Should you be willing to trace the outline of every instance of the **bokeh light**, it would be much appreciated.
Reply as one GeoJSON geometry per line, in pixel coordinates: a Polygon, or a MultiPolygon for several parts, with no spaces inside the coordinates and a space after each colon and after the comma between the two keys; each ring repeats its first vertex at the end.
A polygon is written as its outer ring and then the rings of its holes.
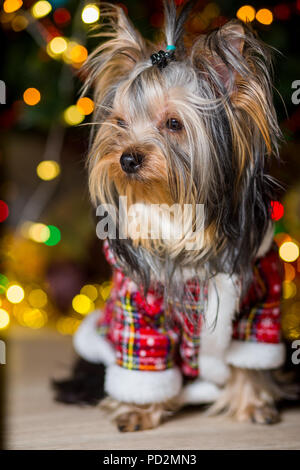
{"type": "Polygon", "coordinates": [[[23,318],[22,316],[23,324],[26,326],[33,329],[39,329],[43,327],[47,323],[48,319],[46,312],[41,309],[34,308],[36,309],[26,309],[23,313],[23,318]]]}
{"type": "Polygon", "coordinates": [[[50,13],[52,9],[52,5],[47,1],[45,1],[41,0],[41,1],[36,2],[33,6],[31,11],[33,16],[38,19],[44,17],[50,13]]]}
{"type": "Polygon", "coordinates": [[[2,200],[0,200],[0,222],[2,222],[6,220],[9,214],[9,209],[7,203],[2,200]]]}
{"type": "Polygon", "coordinates": [[[98,21],[100,15],[100,11],[98,7],[96,5],[92,4],[88,4],[83,8],[81,17],[83,22],[87,24],[91,24],[96,22],[97,21],[98,21]]]}
{"type": "Polygon", "coordinates": [[[54,246],[58,244],[60,242],[61,238],[61,233],[59,229],[55,226],[51,225],[48,225],[48,229],[50,230],[50,234],[48,239],[44,243],[48,246],[54,246]]]}
{"type": "Polygon", "coordinates": [[[73,335],[76,331],[78,327],[80,324],[80,320],[70,317],[63,317],[59,318],[56,324],[57,331],[61,334],[64,335],[73,335]]]}
{"type": "Polygon", "coordinates": [[[0,294],[4,294],[9,284],[9,280],[8,279],[5,275],[0,273],[0,294]]]}
{"type": "MultiPolygon", "coordinates": [[[[28,237],[32,240],[38,243],[44,243],[48,241],[50,237],[50,230],[48,226],[44,224],[40,223],[33,223],[29,225],[28,230],[28,237]]],[[[24,227],[24,232],[22,233],[25,233],[26,227],[24,227]]]]}
{"type": "Polygon", "coordinates": [[[28,296],[28,301],[32,307],[37,308],[43,308],[47,303],[47,294],[41,289],[35,289],[31,291],[28,296]]]}
{"type": "Polygon", "coordinates": [[[71,18],[71,16],[69,12],[66,8],[59,8],[54,12],[53,16],[54,20],[55,21],[57,25],[65,25],[70,22],[71,18]]]}
{"type": "Polygon", "coordinates": [[[39,103],[41,99],[41,95],[39,91],[35,88],[30,88],[26,89],[23,95],[24,102],[28,105],[33,106],[34,106],[39,103]]]}
{"type": "Polygon", "coordinates": [[[283,292],[283,297],[284,299],[288,299],[292,298],[296,295],[297,291],[297,290],[296,286],[294,282],[284,281],[283,282],[282,286],[283,292]]]}
{"type": "Polygon", "coordinates": [[[29,23],[27,19],[24,15],[16,15],[12,20],[11,24],[12,28],[15,32],[19,32],[23,30],[27,27],[29,23]]]}
{"type": "Polygon", "coordinates": [[[291,241],[287,241],[282,244],[279,249],[279,254],[282,259],[287,262],[294,262],[299,256],[299,247],[295,242],[291,241]]]}
{"type": "Polygon", "coordinates": [[[56,161],[50,160],[47,160],[40,162],[37,167],[37,175],[43,180],[47,181],[52,180],[57,177],[60,173],[60,166],[56,161]]]}
{"type": "Polygon", "coordinates": [[[16,11],[22,7],[23,3],[23,1],[21,0],[5,0],[3,6],[3,10],[7,13],[12,13],[16,11]]]}
{"type": "Polygon", "coordinates": [[[4,309],[0,308],[0,329],[4,329],[8,326],[10,322],[10,318],[8,312],[4,309]]]}
{"type": "Polygon", "coordinates": [[[270,25],[273,21],[273,15],[271,11],[269,9],[263,8],[264,9],[260,9],[256,14],[256,20],[265,25],[270,25]]]}
{"type": "Polygon", "coordinates": [[[9,301],[10,302],[14,304],[20,303],[24,298],[24,292],[23,288],[19,285],[13,285],[9,286],[6,292],[6,296],[9,301]]]}
{"type": "Polygon", "coordinates": [[[237,12],[237,18],[245,22],[252,22],[255,18],[256,10],[250,5],[246,5],[239,8],[239,10],[237,12]]]}
{"type": "Polygon", "coordinates": [[[67,41],[64,37],[60,36],[56,37],[55,37],[48,43],[47,47],[47,51],[48,51],[55,56],[61,55],[67,48],[67,41]]]}
{"type": "Polygon", "coordinates": [[[74,297],[72,301],[72,305],[74,310],[79,313],[85,315],[90,312],[93,306],[93,304],[90,298],[85,295],[81,294],[79,294],[74,297]]]}
{"type": "Polygon", "coordinates": [[[112,283],[109,281],[107,281],[100,285],[99,290],[101,296],[104,301],[106,301],[108,298],[110,294],[112,286],[112,283]]]}
{"type": "Polygon", "coordinates": [[[81,64],[87,59],[88,53],[87,49],[83,46],[78,44],[71,49],[70,53],[70,57],[71,61],[77,64],[81,64]]]}
{"type": "Polygon", "coordinates": [[[277,221],[281,219],[283,217],[284,213],[284,208],[282,204],[278,201],[271,201],[271,205],[272,211],[271,216],[272,220],[277,221]]]}
{"type": "Polygon", "coordinates": [[[94,103],[90,98],[86,97],[81,97],[83,98],[79,98],[77,102],[77,106],[81,114],[82,113],[84,115],[88,115],[92,113],[94,109],[94,103]]]}
{"type": "Polygon", "coordinates": [[[93,285],[85,285],[80,291],[80,293],[88,297],[91,301],[95,301],[96,300],[98,296],[98,292],[97,288],[93,285]]]}
{"type": "Polygon", "coordinates": [[[64,112],[64,118],[65,122],[69,125],[77,125],[81,123],[84,119],[84,115],[81,113],[76,105],[70,105],[64,112]]]}
{"type": "Polygon", "coordinates": [[[296,275],[296,271],[293,265],[288,263],[284,263],[284,277],[286,281],[293,281],[296,275]]]}

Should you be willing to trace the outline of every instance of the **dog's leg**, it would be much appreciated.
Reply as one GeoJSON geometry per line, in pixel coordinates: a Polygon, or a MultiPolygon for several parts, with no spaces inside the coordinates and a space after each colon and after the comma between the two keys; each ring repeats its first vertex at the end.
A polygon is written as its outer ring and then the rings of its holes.
{"type": "Polygon", "coordinates": [[[179,400],[173,399],[163,403],[159,403],[143,405],[139,405],[121,402],[108,397],[100,403],[101,408],[111,413],[112,418],[121,432],[126,432],[139,431],[158,427],[161,422],[180,408],[180,404],[179,400]]]}
{"type": "Polygon", "coordinates": [[[232,368],[231,375],[223,391],[218,399],[210,409],[208,414],[213,414],[224,413],[235,418],[238,421],[250,421],[261,424],[272,424],[279,421],[279,414],[275,406],[276,393],[275,388],[271,381],[263,371],[250,370],[246,369],[232,368]]]}

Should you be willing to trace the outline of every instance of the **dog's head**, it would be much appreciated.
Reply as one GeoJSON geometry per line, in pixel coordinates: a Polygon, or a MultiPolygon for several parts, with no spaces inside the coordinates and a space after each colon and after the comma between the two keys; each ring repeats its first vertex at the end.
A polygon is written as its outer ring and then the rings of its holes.
{"type": "MultiPolygon", "coordinates": [[[[256,252],[267,227],[270,201],[269,180],[264,171],[266,158],[277,154],[278,128],[272,101],[269,52],[246,26],[235,20],[208,34],[199,36],[192,44],[184,44],[184,23],[189,9],[186,5],[178,16],[173,2],[166,1],[164,38],[160,44],[154,45],[144,40],[131,24],[121,8],[109,5],[103,12],[103,31],[99,34],[106,39],[90,57],[87,63],[88,77],[86,86],[94,86],[96,107],[94,132],[89,157],[90,193],[94,202],[117,204],[118,196],[127,196],[128,203],[194,205],[203,203],[205,216],[203,250],[199,250],[195,258],[205,260],[222,252],[232,265],[237,258],[242,263],[256,252]]],[[[185,247],[179,243],[181,258],[185,247]]]]}

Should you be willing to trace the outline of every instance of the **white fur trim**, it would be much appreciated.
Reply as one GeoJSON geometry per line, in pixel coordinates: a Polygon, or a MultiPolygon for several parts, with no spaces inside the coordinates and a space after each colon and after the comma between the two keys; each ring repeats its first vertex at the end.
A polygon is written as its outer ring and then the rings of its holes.
{"type": "Polygon", "coordinates": [[[172,368],[161,371],[149,371],[129,370],[117,365],[111,365],[106,369],[105,386],[105,390],[111,397],[120,401],[140,404],[144,404],[162,402],[178,395],[181,389],[182,383],[182,376],[178,368],[172,368]]]}
{"type": "Polygon", "coordinates": [[[274,229],[273,224],[271,221],[267,230],[263,240],[258,250],[256,257],[259,258],[265,255],[269,250],[272,244],[274,236],[274,229]]]}
{"type": "Polygon", "coordinates": [[[284,363],[285,357],[285,348],[283,343],[277,344],[241,341],[234,340],[231,345],[227,353],[226,360],[227,358],[227,363],[239,368],[260,369],[272,369],[280,367],[284,363]]]}
{"type": "Polygon", "coordinates": [[[199,359],[200,375],[204,378],[218,385],[223,385],[228,379],[230,375],[230,371],[228,365],[225,363],[224,358],[216,358],[218,357],[200,355],[199,359]]]}
{"type": "Polygon", "coordinates": [[[188,384],[184,386],[180,398],[181,402],[186,405],[189,404],[200,404],[211,403],[218,399],[219,395],[220,395],[221,391],[215,384],[198,379],[193,382],[188,384]]]}
{"type": "Polygon", "coordinates": [[[223,385],[229,376],[229,370],[225,360],[225,354],[231,342],[232,334],[232,320],[237,307],[239,303],[240,290],[235,276],[230,277],[222,272],[209,281],[208,294],[208,305],[201,334],[200,345],[199,366],[201,378],[210,382],[212,381],[218,385],[223,385]]]}
{"type": "Polygon", "coordinates": [[[75,334],[73,338],[73,344],[76,351],[83,359],[93,363],[101,363],[108,365],[115,362],[115,353],[111,344],[97,332],[96,327],[97,320],[99,319],[99,315],[101,315],[101,311],[95,311],[87,316],[82,322],[75,334]]]}

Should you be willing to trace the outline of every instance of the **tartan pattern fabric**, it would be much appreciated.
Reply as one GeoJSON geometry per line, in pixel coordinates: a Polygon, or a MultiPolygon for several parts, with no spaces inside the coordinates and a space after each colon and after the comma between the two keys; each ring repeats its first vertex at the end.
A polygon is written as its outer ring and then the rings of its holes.
{"type": "MultiPolygon", "coordinates": [[[[114,266],[113,279],[113,286],[110,297],[99,317],[97,327],[99,334],[104,335],[113,345],[116,352],[116,362],[119,366],[132,370],[158,371],[167,369],[178,365],[181,369],[183,375],[189,378],[194,378],[199,375],[198,364],[200,341],[201,325],[207,297],[208,286],[200,284],[196,278],[190,280],[185,284],[183,302],[185,315],[176,302],[169,302],[165,313],[164,292],[164,286],[157,282],[152,285],[145,296],[135,283],[120,270],[106,242],[104,248],[106,259],[114,266]],[[167,320],[172,316],[172,322],[167,320]]],[[[280,339],[280,308],[281,280],[279,258],[274,246],[264,257],[256,260],[253,270],[254,274],[252,283],[240,306],[240,312],[233,322],[233,339],[256,342],[279,343],[280,339]]]]}

